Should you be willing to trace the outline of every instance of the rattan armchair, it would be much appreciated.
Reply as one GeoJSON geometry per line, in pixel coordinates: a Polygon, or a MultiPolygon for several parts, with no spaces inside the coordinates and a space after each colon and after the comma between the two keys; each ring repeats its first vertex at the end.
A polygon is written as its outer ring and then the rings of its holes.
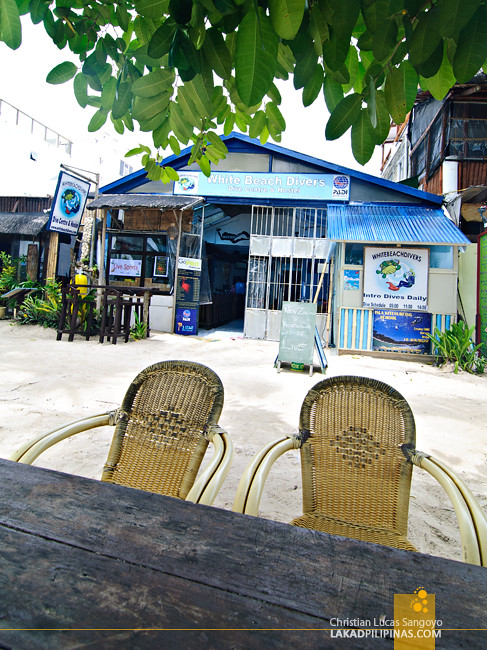
{"type": "Polygon", "coordinates": [[[326,379],[315,385],[304,398],[300,415],[299,434],[271,442],[252,460],[241,478],[234,505],[234,511],[257,516],[265,482],[271,467],[277,458],[290,449],[300,449],[303,491],[303,514],[292,521],[293,525],[408,550],[416,550],[407,538],[408,510],[413,465],[423,468],[439,481],[452,501],[460,527],[464,561],[474,564],[487,566],[487,521],[477,501],[464,483],[439,461],[415,449],[415,424],[412,410],[402,395],[385,383],[363,377],[341,376],[326,379]]]}
{"type": "Polygon", "coordinates": [[[224,392],[221,380],[212,370],[203,365],[187,361],[164,361],[150,366],[141,372],[130,385],[120,406],[117,410],[82,419],[42,434],[19,449],[9,460],[30,464],[46,449],[69,436],[95,427],[114,425],[115,430],[107,460],[100,480],[130,487],[211,505],[229,469],[232,456],[232,443],[226,432],[217,425],[223,406],[224,392]],[[198,471],[210,441],[216,449],[209,463],[197,478],[198,471]]]}

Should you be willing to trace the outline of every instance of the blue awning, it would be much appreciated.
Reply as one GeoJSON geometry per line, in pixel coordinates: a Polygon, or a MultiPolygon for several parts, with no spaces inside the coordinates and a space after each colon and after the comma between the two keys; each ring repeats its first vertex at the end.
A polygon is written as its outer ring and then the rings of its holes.
{"type": "Polygon", "coordinates": [[[441,208],[435,208],[416,206],[399,206],[368,204],[352,205],[348,204],[344,205],[328,205],[327,224],[327,238],[334,241],[374,243],[400,243],[456,245],[464,246],[470,243],[468,239],[450,219],[446,216],[441,208]]]}

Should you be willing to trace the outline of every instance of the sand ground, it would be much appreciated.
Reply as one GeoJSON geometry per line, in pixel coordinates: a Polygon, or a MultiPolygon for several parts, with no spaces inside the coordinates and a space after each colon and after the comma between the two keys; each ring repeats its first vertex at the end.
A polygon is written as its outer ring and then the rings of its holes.
{"type": "MultiPolygon", "coordinates": [[[[38,433],[77,418],[109,410],[118,406],[128,386],[137,373],[152,363],[169,359],[187,359],[206,364],[220,376],[225,389],[225,403],[220,423],[231,435],[235,448],[233,464],[214,505],[231,510],[240,476],[253,455],[264,445],[278,437],[297,431],[301,403],[308,390],[325,376],[320,373],[296,372],[286,369],[278,373],[273,365],[278,351],[278,343],[245,339],[236,332],[201,332],[197,338],[154,332],[149,339],[114,345],[94,340],[56,341],[56,332],[36,326],[21,326],[10,321],[0,321],[0,457],[8,458],[15,449],[38,433]]],[[[417,425],[417,448],[429,452],[451,467],[467,484],[487,513],[487,373],[480,377],[462,373],[456,375],[448,368],[441,369],[420,361],[379,359],[358,355],[339,355],[330,350],[326,376],[345,374],[363,375],[384,381],[400,391],[411,405],[417,425]]],[[[414,468],[409,521],[409,538],[421,552],[458,560],[462,559],[459,533],[453,508],[443,491],[427,473],[414,468]]],[[[60,443],[46,452],[36,461],[36,465],[98,479],[113,433],[109,427],[78,435],[60,443]]],[[[286,522],[301,513],[301,486],[299,452],[294,450],[280,459],[270,474],[261,504],[261,516],[286,522]]]]}

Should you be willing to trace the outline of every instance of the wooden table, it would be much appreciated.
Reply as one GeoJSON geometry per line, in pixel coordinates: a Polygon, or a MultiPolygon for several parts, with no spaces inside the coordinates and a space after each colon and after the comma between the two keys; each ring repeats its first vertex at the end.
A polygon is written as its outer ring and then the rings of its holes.
{"type": "Polygon", "coordinates": [[[410,594],[419,586],[436,595],[436,617],[444,622],[440,648],[487,648],[487,621],[487,569],[424,555],[382,547],[117,486],[0,459],[1,504],[0,511],[0,648],[116,648],[252,648],[393,648],[392,639],[331,639],[332,618],[392,619],[394,593],[410,594]]]}

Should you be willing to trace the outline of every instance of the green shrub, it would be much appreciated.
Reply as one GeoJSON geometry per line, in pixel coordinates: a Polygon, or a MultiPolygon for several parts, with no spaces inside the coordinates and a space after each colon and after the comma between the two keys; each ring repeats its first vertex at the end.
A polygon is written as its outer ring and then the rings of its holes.
{"type": "Polygon", "coordinates": [[[475,346],[471,338],[475,328],[467,328],[465,321],[460,321],[457,323],[452,323],[449,329],[442,333],[436,326],[433,335],[427,334],[433,343],[434,352],[437,364],[440,365],[449,362],[454,364],[454,372],[457,373],[459,368],[470,373],[483,374],[487,359],[481,355],[479,351],[480,345],[475,346]]]}
{"type": "Polygon", "coordinates": [[[61,284],[50,280],[45,286],[40,286],[38,292],[34,295],[27,296],[18,310],[17,319],[21,324],[38,324],[46,327],[57,328],[59,321],[62,301],[61,292],[61,284]]]}
{"type": "Polygon", "coordinates": [[[133,326],[132,326],[130,331],[130,335],[133,340],[140,340],[147,337],[147,327],[145,323],[139,319],[138,315],[136,313],[134,314],[135,322],[133,326]]]}

